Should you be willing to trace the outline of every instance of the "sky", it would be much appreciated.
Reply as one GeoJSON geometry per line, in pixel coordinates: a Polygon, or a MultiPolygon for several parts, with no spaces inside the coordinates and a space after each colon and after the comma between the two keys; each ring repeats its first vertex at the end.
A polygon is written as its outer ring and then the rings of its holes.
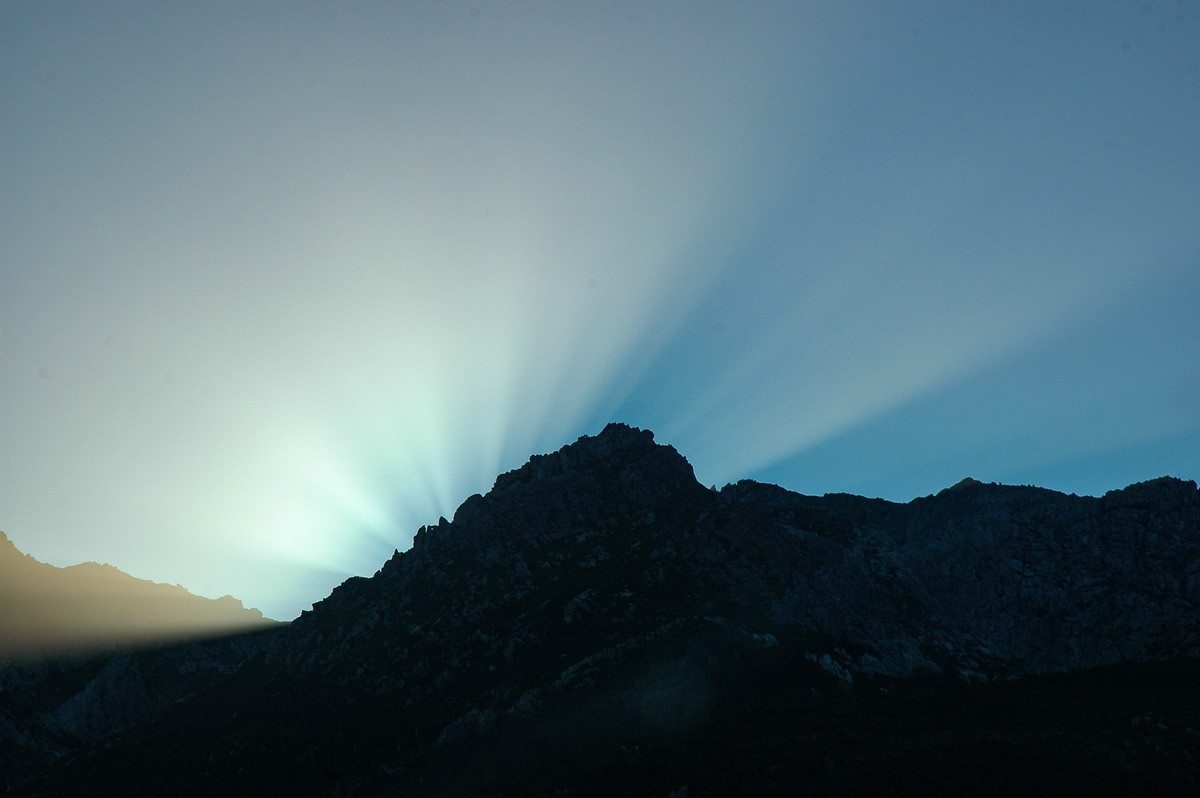
{"type": "Polygon", "coordinates": [[[38,2],[0,1],[0,526],[22,550],[57,566],[92,560],[212,597],[230,593],[274,618],[291,619],[351,574],[372,574],[395,548],[535,453],[552,451],[615,420],[650,429],[686,456],[705,485],[755,478],[809,494],[848,492],[906,502],[969,477],[1092,495],[1161,475],[1200,476],[1200,0],[1136,2],[502,2],[38,2]]]}

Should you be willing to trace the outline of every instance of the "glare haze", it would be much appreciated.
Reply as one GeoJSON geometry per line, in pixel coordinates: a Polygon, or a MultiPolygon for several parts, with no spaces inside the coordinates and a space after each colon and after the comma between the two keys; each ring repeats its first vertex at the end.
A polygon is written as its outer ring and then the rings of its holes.
{"type": "Polygon", "coordinates": [[[60,566],[93,559],[212,597],[230,593],[274,618],[292,618],[350,574],[370,574],[419,527],[490,487],[497,474],[618,420],[650,429],[687,456],[706,485],[753,477],[806,493],[842,491],[906,501],[968,477],[1093,494],[1162,475],[1200,477],[1200,5],[1196,2],[914,3],[3,2],[0,6],[0,526],[23,551],[60,566]]]}

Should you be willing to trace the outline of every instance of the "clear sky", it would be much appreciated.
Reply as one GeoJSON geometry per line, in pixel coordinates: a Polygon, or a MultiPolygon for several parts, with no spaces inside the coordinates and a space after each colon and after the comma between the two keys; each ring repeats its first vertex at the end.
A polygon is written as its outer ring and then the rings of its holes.
{"type": "Polygon", "coordinates": [[[1160,475],[1200,476],[1200,1],[1127,2],[421,2],[4,2],[0,3],[0,525],[21,549],[55,565],[94,560],[212,597],[230,592],[273,617],[291,618],[351,573],[370,574],[414,533],[528,458],[619,420],[650,429],[687,456],[705,484],[754,477],[807,493],[843,491],[906,501],[967,477],[1094,494],[1160,475]]]}

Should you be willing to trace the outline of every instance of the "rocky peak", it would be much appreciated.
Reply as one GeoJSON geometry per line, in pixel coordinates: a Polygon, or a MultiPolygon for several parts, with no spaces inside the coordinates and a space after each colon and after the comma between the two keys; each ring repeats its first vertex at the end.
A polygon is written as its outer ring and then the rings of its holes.
{"type": "MultiPolygon", "coordinates": [[[[488,494],[470,496],[456,511],[452,522],[444,519],[416,531],[411,551],[395,553],[372,580],[359,577],[348,580],[296,621],[288,636],[295,642],[283,656],[286,661],[328,671],[342,668],[325,651],[314,651],[311,641],[338,633],[348,651],[388,629],[407,629],[418,615],[437,622],[440,633],[493,624],[488,634],[512,633],[502,630],[519,598],[543,591],[560,609],[561,617],[577,617],[589,584],[602,583],[608,601],[628,589],[624,581],[610,580],[610,571],[640,567],[651,552],[676,551],[670,540],[719,500],[696,480],[689,462],[672,447],[655,443],[651,432],[613,422],[596,436],[585,436],[553,453],[532,456],[526,465],[498,477],[488,494]],[[445,598],[427,603],[433,594],[445,598]]],[[[604,606],[593,589],[591,615],[602,614],[604,606]]]]}
{"type": "Polygon", "coordinates": [[[943,494],[962,491],[984,485],[984,483],[978,480],[968,476],[951,486],[939,492],[943,494]]]}
{"type": "Polygon", "coordinates": [[[453,520],[420,530],[413,544],[416,549],[434,539],[449,539],[452,534],[456,543],[465,543],[474,536],[491,535],[501,528],[525,538],[544,536],[556,537],[568,529],[622,516],[665,509],[708,493],[696,480],[690,463],[672,447],[655,443],[652,432],[610,422],[597,436],[584,436],[552,453],[532,456],[522,467],[498,476],[489,494],[471,496],[456,510],[453,520]]]}
{"type": "Polygon", "coordinates": [[[1194,506],[1200,504],[1200,492],[1195,481],[1166,476],[1133,484],[1124,488],[1106,493],[1103,499],[1148,507],[1161,507],[1181,504],[1194,506]]]}
{"type": "Polygon", "coordinates": [[[626,498],[645,503],[674,490],[691,488],[696,482],[691,465],[672,447],[655,443],[652,432],[635,428],[619,423],[610,423],[597,436],[585,436],[553,453],[534,456],[522,467],[498,477],[489,495],[498,500],[505,500],[523,487],[532,485],[559,492],[589,483],[607,488],[615,488],[626,498]]]}

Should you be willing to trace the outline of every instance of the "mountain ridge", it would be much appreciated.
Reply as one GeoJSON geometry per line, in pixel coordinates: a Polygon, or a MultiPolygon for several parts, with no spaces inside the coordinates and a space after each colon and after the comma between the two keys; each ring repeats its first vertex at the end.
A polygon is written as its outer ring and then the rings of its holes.
{"type": "MultiPolygon", "coordinates": [[[[1087,783],[1095,794],[1120,794],[1140,778],[1163,794],[1189,794],[1200,782],[1194,757],[1200,640],[1200,494],[1194,482],[1160,478],[1095,497],[973,482],[903,504],[841,494],[814,497],[743,479],[716,491],[697,483],[687,459],[643,430],[613,424],[498,477],[489,493],[467,498],[452,516],[417,530],[411,550],[394,553],[373,576],[349,578],[287,627],[204,658],[211,676],[188,693],[170,678],[143,692],[146,711],[105,743],[32,779],[29,790],[73,794],[103,778],[129,789],[155,784],[135,764],[152,760],[171,773],[171,790],[193,796],[285,788],[292,794],[668,795],[690,785],[689,796],[807,791],[816,794],[876,794],[869,786],[919,785],[924,794],[1003,794],[1087,783]],[[1169,730],[1148,742],[1138,719],[1147,714],[1169,730]],[[977,772],[993,773],[991,789],[970,788],[977,772]],[[173,690],[170,711],[154,710],[164,690],[173,690]],[[1047,715],[1041,705],[1091,708],[1047,715]],[[202,731],[198,750],[179,747],[202,731]]],[[[121,683],[185,668],[192,654],[135,657],[107,676],[108,695],[122,697],[121,683]]]]}
{"type": "Polygon", "coordinates": [[[6,534],[0,531],[0,662],[78,656],[202,637],[227,635],[233,631],[277,624],[232,596],[211,599],[190,593],[184,587],[139,579],[107,563],[86,562],[64,567],[52,566],[20,551],[6,534]]]}

